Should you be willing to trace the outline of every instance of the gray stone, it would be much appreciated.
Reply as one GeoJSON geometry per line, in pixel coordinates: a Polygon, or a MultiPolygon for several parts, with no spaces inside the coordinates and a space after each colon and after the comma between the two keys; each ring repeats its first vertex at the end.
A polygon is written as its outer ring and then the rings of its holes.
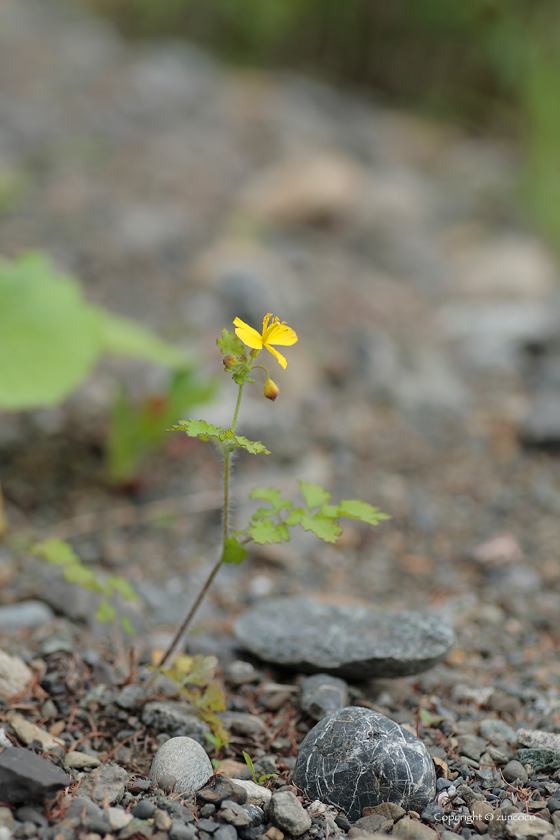
{"type": "Polygon", "coordinates": [[[225,711],[216,713],[226,728],[234,734],[251,737],[267,731],[267,726],[264,720],[256,715],[238,712],[225,711]]]}
{"type": "Polygon", "coordinates": [[[465,736],[457,736],[458,743],[458,747],[457,749],[460,756],[469,758],[475,761],[479,761],[482,754],[486,748],[486,742],[483,738],[479,738],[475,736],[467,735],[465,736]]]}
{"type": "Polygon", "coordinates": [[[397,822],[393,829],[392,834],[404,840],[438,840],[438,833],[416,819],[412,819],[407,816],[397,822]]]}
{"type": "Polygon", "coordinates": [[[225,824],[218,828],[214,835],[215,840],[237,840],[237,830],[233,825],[229,824],[225,824]]]}
{"type": "Polygon", "coordinates": [[[54,612],[48,605],[41,601],[33,600],[28,600],[17,604],[5,605],[0,607],[0,628],[4,631],[15,631],[24,627],[42,627],[54,619],[54,612]]]}
{"type": "Polygon", "coordinates": [[[478,729],[480,736],[490,741],[495,744],[500,744],[504,743],[511,744],[515,742],[517,736],[515,731],[503,720],[486,718],[480,721],[478,729]]]}
{"type": "Polygon", "coordinates": [[[338,711],[348,705],[348,687],[346,682],[338,678],[325,674],[316,674],[305,679],[301,684],[301,693],[299,702],[301,709],[316,721],[320,720],[333,712],[338,711]]]}
{"type": "Polygon", "coordinates": [[[143,704],[146,694],[146,688],[142,685],[132,683],[125,686],[118,694],[115,700],[116,704],[121,708],[127,710],[132,710],[138,708],[143,704]]]}
{"type": "Polygon", "coordinates": [[[168,740],[160,747],[153,760],[148,778],[156,785],[159,778],[165,774],[172,774],[177,781],[173,792],[177,793],[199,790],[214,773],[210,760],[201,745],[196,740],[186,737],[176,737],[168,740]]]}
{"type": "Polygon", "coordinates": [[[529,730],[521,728],[517,732],[517,743],[519,747],[522,747],[560,751],[560,734],[548,732],[540,730],[529,730]]]}
{"type": "Polygon", "coordinates": [[[263,660],[309,673],[324,672],[346,678],[393,677],[414,674],[430,668],[445,656],[454,641],[453,631],[446,621],[434,615],[395,611],[378,611],[356,606],[322,604],[302,597],[288,597],[261,601],[240,617],[235,624],[235,633],[239,643],[263,660]]]}
{"type": "Polygon", "coordinates": [[[388,833],[391,829],[394,821],[380,814],[371,814],[358,819],[354,824],[355,828],[357,828],[365,834],[388,833]]]}
{"type": "Polygon", "coordinates": [[[555,770],[560,768],[560,751],[545,749],[528,749],[518,749],[515,754],[515,760],[519,762],[524,766],[531,765],[534,772],[539,772],[543,770],[555,770]]]}
{"type": "Polygon", "coordinates": [[[312,822],[310,817],[305,810],[296,796],[291,791],[280,791],[272,795],[271,800],[267,808],[267,816],[274,826],[291,835],[297,837],[305,833],[311,826],[312,822]]]}
{"type": "Polygon", "coordinates": [[[188,711],[182,703],[175,701],[155,701],[146,704],[142,714],[142,721],[157,732],[164,732],[172,737],[186,736],[197,741],[203,746],[205,743],[205,735],[210,732],[210,727],[196,715],[188,711]]]}
{"type": "Polygon", "coordinates": [[[23,692],[32,680],[33,674],[31,670],[20,657],[9,655],[0,649],[0,696],[7,697],[23,692]]]}
{"type": "Polygon", "coordinates": [[[117,804],[122,799],[128,779],[128,775],[124,768],[117,765],[103,764],[92,771],[87,779],[82,785],[80,791],[87,794],[96,802],[105,806],[117,804]]]}
{"type": "Polygon", "coordinates": [[[420,740],[383,715],[363,708],[349,707],[325,718],[312,729],[301,744],[294,773],[294,782],[310,800],[318,799],[343,811],[351,821],[361,817],[364,808],[378,805],[384,802],[393,802],[407,810],[422,808],[435,797],[436,781],[433,762],[427,750],[420,740]]]}
{"type": "Polygon", "coordinates": [[[15,804],[52,798],[57,791],[71,784],[73,780],[49,761],[28,750],[16,747],[11,748],[0,751],[0,786],[2,803],[15,804]]]}
{"type": "Polygon", "coordinates": [[[505,831],[508,836],[514,838],[540,838],[553,833],[551,824],[541,818],[529,813],[520,813],[515,815],[515,819],[509,818],[505,824],[505,831]]]}
{"type": "Polygon", "coordinates": [[[560,392],[557,388],[549,387],[542,387],[533,396],[530,409],[521,426],[521,434],[524,441],[534,446],[557,446],[560,442],[560,392]]]}
{"type": "Polygon", "coordinates": [[[187,825],[175,819],[172,823],[168,833],[170,840],[194,840],[196,833],[194,827],[187,825]]]}
{"type": "Polygon", "coordinates": [[[102,809],[96,803],[86,796],[80,796],[73,800],[67,810],[66,817],[72,819],[77,819],[80,825],[84,826],[87,830],[104,836],[112,831],[111,824],[105,816],[102,809]]]}
{"type": "Polygon", "coordinates": [[[247,828],[251,823],[251,818],[249,814],[242,805],[230,800],[225,800],[222,804],[219,812],[218,813],[218,819],[223,822],[230,824],[238,828],[247,828]]]}
{"type": "Polygon", "coordinates": [[[519,779],[523,783],[528,781],[528,774],[523,764],[517,760],[512,760],[506,764],[502,771],[502,775],[507,782],[514,782],[519,779]]]}

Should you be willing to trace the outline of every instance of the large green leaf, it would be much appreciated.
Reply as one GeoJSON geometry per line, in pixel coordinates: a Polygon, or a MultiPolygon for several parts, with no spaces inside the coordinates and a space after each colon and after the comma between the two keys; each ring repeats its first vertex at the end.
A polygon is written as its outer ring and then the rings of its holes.
{"type": "Polygon", "coordinates": [[[97,307],[100,326],[100,352],[143,358],[169,368],[184,368],[189,362],[187,354],[164,341],[147,328],[140,325],[129,319],[118,316],[97,307]]]}
{"type": "Polygon", "coordinates": [[[98,356],[100,327],[98,314],[83,300],[79,285],[72,279],[56,273],[41,255],[27,255],[14,262],[0,261],[0,407],[10,410],[19,410],[53,404],[61,400],[82,381],[93,366],[98,356]]]}

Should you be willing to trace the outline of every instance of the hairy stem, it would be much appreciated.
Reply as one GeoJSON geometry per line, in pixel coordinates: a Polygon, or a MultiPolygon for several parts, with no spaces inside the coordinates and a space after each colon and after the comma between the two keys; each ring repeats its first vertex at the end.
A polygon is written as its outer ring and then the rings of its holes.
{"type": "MultiPolygon", "coordinates": [[[[159,663],[159,668],[164,667],[190,625],[198,609],[214,580],[223,562],[221,555],[211,571],[201,590],[182,623],[176,632],[159,663]]],[[[224,458],[224,491],[223,524],[223,543],[229,538],[229,497],[230,471],[232,450],[227,448],[224,458]]],[[[235,432],[243,390],[243,384],[240,384],[231,429],[234,434],[235,432]]]]}

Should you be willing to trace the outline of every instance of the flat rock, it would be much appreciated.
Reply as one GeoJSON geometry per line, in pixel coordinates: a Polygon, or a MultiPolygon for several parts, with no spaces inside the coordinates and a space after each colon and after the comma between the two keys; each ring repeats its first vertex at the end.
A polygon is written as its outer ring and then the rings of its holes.
{"type": "Polygon", "coordinates": [[[308,673],[327,672],[336,676],[353,679],[375,677],[399,677],[421,672],[431,667],[444,657],[453,643],[454,635],[450,625],[438,616],[398,611],[379,611],[357,606],[322,604],[303,597],[286,597],[263,600],[243,614],[235,623],[235,635],[240,644],[264,661],[285,666],[308,673]]]}
{"type": "Polygon", "coordinates": [[[214,772],[210,761],[204,749],[196,740],[186,737],[176,737],[168,740],[160,747],[153,760],[148,778],[155,784],[158,784],[159,779],[165,775],[170,775],[175,778],[174,793],[182,793],[186,791],[197,791],[207,782],[214,772]]]}
{"type": "Polygon", "coordinates": [[[47,760],[26,749],[11,747],[0,751],[0,799],[5,803],[11,804],[48,799],[55,795],[57,791],[72,784],[72,779],[59,768],[47,760]]]}
{"type": "Polygon", "coordinates": [[[560,734],[556,733],[548,732],[541,730],[530,730],[521,728],[517,730],[517,743],[519,747],[560,751],[560,734]]]}
{"type": "Polygon", "coordinates": [[[307,798],[327,803],[344,812],[351,822],[361,818],[364,809],[386,802],[392,802],[407,810],[416,810],[428,804],[435,796],[436,780],[433,762],[426,748],[420,740],[382,714],[360,707],[348,707],[323,719],[307,735],[300,747],[294,772],[294,784],[302,790],[307,798]]]}

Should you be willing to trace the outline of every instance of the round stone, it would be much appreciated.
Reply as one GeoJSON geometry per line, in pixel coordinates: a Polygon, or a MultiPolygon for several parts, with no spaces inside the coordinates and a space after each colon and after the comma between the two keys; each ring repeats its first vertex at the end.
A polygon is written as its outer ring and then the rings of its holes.
{"type": "Polygon", "coordinates": [[[356,707],[349,707],[325,717],[308,734],[300,746],[293,778],[295,784],[308,799],[322,801],[344,812],[350,821],[360,819],[364,807],[373,807],[385,802],[392,802],[407,810],[421,811],[436,795],[436,778],[433,762],[427,750],[420,740],[383,715],[367,709],[356,707]]]}
{"type": "Polygon", "coordinates": [[[438,616],[402,611],[380,611],[358,606],[322,604],[300,596],[263,600],[243,614],[235,623],[235,635],[242,646],[265,661],[309,673],[324,672],[340,677],[353,679],[406,676],[424,671],[438,662],[446,655],[454,641],[454,634],[449,624],[438,616]]]}
{"type": "Polygon", "coordinates": [[[150,781],[157,785],[164,776],[173,776],[176,780],[173,793],[182,793],[186,791],[196,791],[203,786],[214,772],[210,761],[203,747],[194,739],[187,737],[175,737],[168,740],[159,748],[153,760],[149,775],[150,781]]]}

